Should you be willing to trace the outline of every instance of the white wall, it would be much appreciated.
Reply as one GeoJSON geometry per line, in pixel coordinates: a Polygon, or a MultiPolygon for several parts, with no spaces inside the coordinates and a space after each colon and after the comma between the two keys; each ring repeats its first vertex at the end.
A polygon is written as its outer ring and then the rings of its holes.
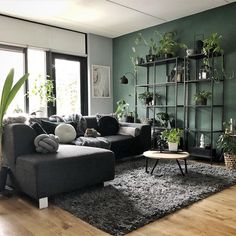
{"type": "Polygon", "coordinates": [[[46,50],[51,50],[55,52],[59,52],[63,53],[76,55],[85,56],[86,52],[86,34],[74,32],[53,27],[25,21],[11,18],[3,16],[0,16],[0,43],[12,44],[26,47],[26,46],[37,47],[42,48],[46,50]]]}
{"type": "Polygon", "coordinates": [[[88,34],[87,40],[88,50],[88,70],[89,92],[89,115],[94,115],[97,113],[112,113],[113,111],[113,78],[112,74],[113,56],[113,52],[112,39],[92,34],[88,34]],[[93,98],[92,95],[92,65],[96,65],[109,66],[110,68],[110,97],[108,98],[93,98]]]}

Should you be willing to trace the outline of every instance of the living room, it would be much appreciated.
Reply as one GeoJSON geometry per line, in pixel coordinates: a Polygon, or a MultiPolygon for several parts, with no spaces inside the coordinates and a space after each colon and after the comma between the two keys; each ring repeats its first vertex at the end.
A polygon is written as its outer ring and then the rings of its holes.
{"type": "Polygon", "coordinates": [[[222,0],[194,1],[132,1],[62,1],[2,1],[0,13],[0,34],[1,88],[10,69],[14,67],[14,83],[26,73],[30,73],[9,107],[3,134],[3,156],[7,157],[7,187],[0,195],[0,235],[197,235],[235,235],[236,206],[234,198],[236,187],[235,158],[222,155],[221,148],[217,148],[219,137],[228,138],[234,144],[236,111],[234,101],[236,47],[234,43],[235,33],[234,27],[236,7],[235,1],[222,0]],[[161,151],[162,144],[158,139],[162,131],[174,130],[179,127],[181,133],[180,146],[185,156],[172,157],[181,154],[175,151],[171,153],[171,160],[147,153],[150,149],[161,151]],[[18,122],[25,117],[38,120],[43,117],[43,123],[39,122],[45,133],[18,122]],[[161,42],[168,37],[177,48],[168,55],[169,51],[160,51],[161,42]],[[200,91],[208,93],[207,104],[198,104],[195,98],[200,91]],[[210,54],[205,44],[215,38],[220,45],[210,54]],[[96,144],[87,141],[90,135],[96,140],[96,144]],[[79,137],[78,133],[83,128],[83,138],[79,137]],[[41,88],[50,92],[43,95],[41,88]],[[72,139],[61,144],[63,139],[72,139]],[[16,182],[12,184],[11,175],[16,182]],[[60,138],[59,142],[52,133],[60,138]],[[67,145],[72,140],[74,145],[67,145]]]}

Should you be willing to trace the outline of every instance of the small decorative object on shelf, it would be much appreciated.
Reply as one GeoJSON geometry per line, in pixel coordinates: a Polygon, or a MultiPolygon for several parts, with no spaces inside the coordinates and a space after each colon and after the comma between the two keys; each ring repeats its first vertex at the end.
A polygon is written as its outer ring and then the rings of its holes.
{"type": "Polygon", "coordinates": [[[205,143],[204,138],[204,134],[201,134],[200,139],[200,148],[205,148],[205,144],[204,141],[205,143]]]}
{"type": "Polygon", "coordinates": [[[200,91],[194,95],[194,99],[196,103],[196,105],[207,105],[207,99],[212,97],[210,96],[212,95],[211,92],[203,90],[201,91],[200,91]]]}

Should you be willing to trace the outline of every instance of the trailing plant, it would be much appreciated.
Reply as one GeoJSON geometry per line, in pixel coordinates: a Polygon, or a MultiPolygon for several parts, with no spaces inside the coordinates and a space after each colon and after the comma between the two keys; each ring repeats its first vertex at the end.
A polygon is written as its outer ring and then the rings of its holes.
{"type": "Polygon", "coordinates": [[[179,145],[180,139],[183,135],[183,130],[178,128],[175,128],[173,129],[167,130],[169,129],[164,130],[161,134],[161,138],[167,141],[167,142],[174,143],[178,143],[179,145]]]}
{"type": "Polygon", "coordinates": [[[160,112],[156,114],[157,118],[157,119],[160,123],[162,126],[167,127],[168,125],[169,117],[168,113],[162,112],[160,112]]]}
{"type": "Polygon", "coordinates": [[[28,78],[29,74],[27,74],[23,75],[13,86],[14,74],[14,69],[11,69],[6,78],[3,86],[2,91],[0,105],[0,165],[1,167],[3,163],[2,156],[2,145],[3,125],[3,118],[8,109],[8,108],[18,92],[22,86],[28,78]]]}

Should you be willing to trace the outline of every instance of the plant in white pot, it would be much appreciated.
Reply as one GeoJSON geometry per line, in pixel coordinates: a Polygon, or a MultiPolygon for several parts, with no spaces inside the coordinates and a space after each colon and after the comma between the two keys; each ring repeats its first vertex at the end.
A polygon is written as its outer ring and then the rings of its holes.
{"type": "Polygon", "coordinates": [[[172,129],[168,129],[164,130],[161,134],[161,137],[168,142],[169,151],[178,151],[178,144],[180,143],[180,139],[183,135],[183,130],[178,128],[174,128],[172,129]]]}
{"type": "Polygon", "coordinates": [[[11,103],[22,86],[28,78],[28,74],[23,75],[13,86],[14,74],[14,69],[11,69],[6,78],[3,86],[1,92],[2,92],[1,96],[0,105],[0,191],[2,191],[5,186],[5,185],[8,169],[5,165],[4,167],[3,159],[2,146],[2,139],[4,130],[3,129],[3,118],[8,108],[11,103]]]}

